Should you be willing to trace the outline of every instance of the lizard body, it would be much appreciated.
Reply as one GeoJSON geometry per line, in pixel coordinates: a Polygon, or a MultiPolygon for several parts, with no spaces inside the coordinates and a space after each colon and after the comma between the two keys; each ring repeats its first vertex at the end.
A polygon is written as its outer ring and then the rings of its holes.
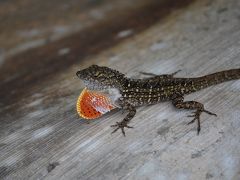
{"type": "Polygon", "coordinates": [[[184,109],[195,110],[194,114],[190,116],[194,118],[189,124],[194,122],[196,119],[198,125],[197,129],[198,135],[200,131],[200,116],[203,111],[211,115],[217,115],[206,110],[203,104],[195,101],[184,101],[184,95],[192,93],[216,84],[235,79],[240,79],[240,69],[232,69],[194,78],[177,78],[173,76],[177,73],[169,74],[157,75],[149,73],[142,73],[153,77],[141,79],[132,79],[117,71],[107,67],[104,67],[93,65],[76,73],[79,78],[83,80],[88,89],[92,90],[101,91],[110,97],[115,105],[118,107],[128,111],[128,113],[124,119],[111,126],[117,128],[112,132],[116,132],[120,128],[122,132],[124,136],[125,134],[124,128],[133,128],[127,125],[136,113],[136,107],[146,105],[154,104],[165,101],[171,101],[174,106],[179,109],[184,109]]]}

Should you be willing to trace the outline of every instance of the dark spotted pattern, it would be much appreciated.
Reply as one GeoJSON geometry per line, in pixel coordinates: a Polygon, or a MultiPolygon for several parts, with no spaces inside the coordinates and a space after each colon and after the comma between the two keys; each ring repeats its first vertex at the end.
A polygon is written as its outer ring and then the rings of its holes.
{"type": "Polygon", "coordinates": [[[99,90],[114,88],[118,89],[121,95],[117,101],[120,107],[128,111],[128,113],[124,120],[116,123],[113,127],[118,127],[112,132],[116,132],[120,128],[125,136],[124,127],[131,128],[128,124],[131,119],[133,118],[136,113],[135,107],[144,105],[155,104],[159,102],[166,101],[171,101],[176,108],[180,109],[184,109],[195,110],[194,114],[191,117],[195,118],[189,123],[191,123],[197,120],[198,126],[198,134],[200,131],[200,114],[203,112],[216,116],[217,115],[206,110],[205,111],[204,105],[198,102],[194,101],[184,101],[184,95],[201,90],[201,89],[217,84],[227,81],[236,79],[240,79],[240,69],[233,69],[195,78],[175,78],[174,76],[176,73],[171,74],[157,75],[150,73],[142,73],[151,77],[143,79],[131,79],[124,76],[124,74],[112,69],[95,65],[93,65],[85,69],[77,72],[77,76],[84,81],[85,85],[90,89],[99,90]]]}

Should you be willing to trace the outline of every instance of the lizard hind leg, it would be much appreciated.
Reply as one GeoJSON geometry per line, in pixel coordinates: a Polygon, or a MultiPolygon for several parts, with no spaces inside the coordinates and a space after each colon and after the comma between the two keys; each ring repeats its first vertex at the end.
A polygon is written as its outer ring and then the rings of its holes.
{"type": "Polygon", "coordinates": [[[211,112],[204,109],[204,105],[201,103],[194,101],[182,101],[184,100],[183,96],[178,96],[178,97],[173,99],[172,102],[172,103],[176,108],[181,109],[196,110],[193,114],[188,116],[189,117],[193,117],[193,120],[188,123],[189,124],[193,123],[193,122],[197,121],[197,134],[199,134],[201,129],[200,120],[200,116],[202,112],[204,112],[210,115],[218,116],[216,114],[211,112]]]}
{"type": "Polygon", "coordinates": [[[160,78],[158,79],[169,78],[174,78],[174,74],[175,76],[178,72],[182,71],[180,70],[176,71],[174,73],[168,74],[164,74],[158,75],[153,73],[145,72],[140,71],[139,73],[144,75],[151,76],[154,78],[160,78]]]}

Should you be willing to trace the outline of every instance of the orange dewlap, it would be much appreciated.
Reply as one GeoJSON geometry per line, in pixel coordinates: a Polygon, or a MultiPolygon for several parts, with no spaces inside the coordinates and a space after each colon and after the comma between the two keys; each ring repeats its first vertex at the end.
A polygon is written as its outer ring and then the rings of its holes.
{"type": "Polygon", "coordinates": [[[99,117],[111,110],[115,108],[111,103],[110,99],[105,95],[102,93],[97,92],[88,90],[85,87],[84,89],[81,93],[77,101],[76,107],[77,105],[77,111],[80,116],[86,119],[94,119],[99,117]]]}

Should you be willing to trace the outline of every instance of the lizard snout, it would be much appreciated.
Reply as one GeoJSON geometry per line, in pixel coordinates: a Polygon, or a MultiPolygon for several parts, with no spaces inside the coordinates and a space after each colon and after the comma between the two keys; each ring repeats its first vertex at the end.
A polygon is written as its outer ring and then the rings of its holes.
{"type": "Polygon", "coordinates": [[[77,71],[76,74],[80,79],[81,77],[81,73],[82,75],[81,71],[77,71]]]}

